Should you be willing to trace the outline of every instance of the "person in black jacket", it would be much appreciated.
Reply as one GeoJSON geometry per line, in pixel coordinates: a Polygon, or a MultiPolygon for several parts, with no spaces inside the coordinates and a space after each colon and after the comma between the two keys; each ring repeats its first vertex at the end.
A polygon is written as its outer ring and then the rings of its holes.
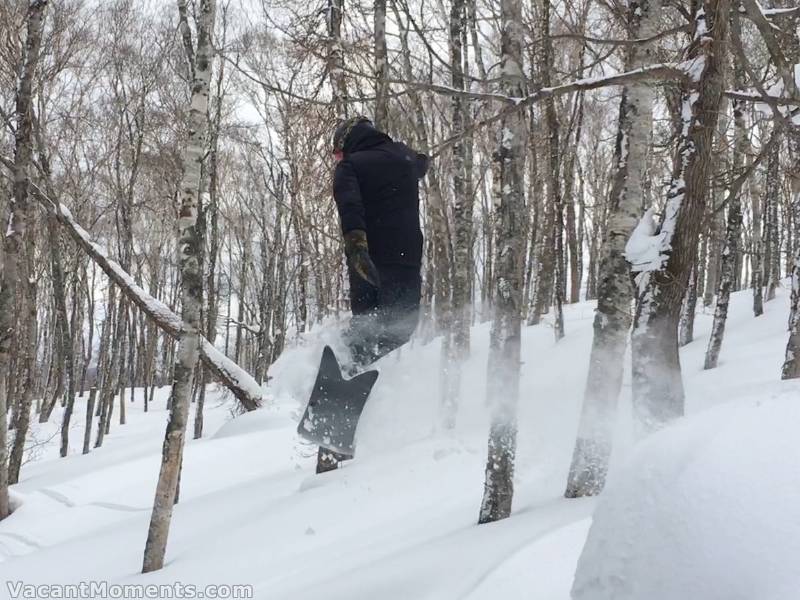
{"type": "Polygon", "coordinates": [[[334,174],[333,190],[344,238],[350,284],[351,324],[345,335],[354,360],[353,371],[364,367],[407,342],[417,326],[421,291],[420,275],[423,241],[420,225],[418,183],[427,171],[428,158],[376,129],[368,118],[361,116],[342,121],[334,133],[334,153],[338,161],[334,174]]]}

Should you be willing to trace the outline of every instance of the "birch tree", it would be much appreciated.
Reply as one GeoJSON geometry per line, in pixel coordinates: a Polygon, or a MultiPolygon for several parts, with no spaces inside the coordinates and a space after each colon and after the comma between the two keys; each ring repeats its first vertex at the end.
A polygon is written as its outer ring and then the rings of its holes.
{"type": "MultiPolygon", "coordinates": [[[[57,330],[55,334],[57,347],[60,351],[68,382],[65,406],[61,427],[61,437],[60,454],[63,458],[68,454],[69,440],[69,428],[75,400],[75,373],[73,339],[73,332],[67,312],[65,289],[65,277],[61,257],[62,252],[61,241],[61,234],[57,219],[52,215],[48,215],[47,228],[49,239],[52,284],[57,318],[57,330]]],[[[49,190],[52,194],[52,175],[50,167],[50,161],[45,149],[42,135],[37,135],[39,150],[39,162],[49,190]]],[[[56,388],[62,389],[63,385],[56,388]]]]}
{"type": "MultiPolygon", "coordinates": [[[[492,411],[483,495],[478,523],[494,522],[510,516],[513,498],[517,424],[516,419],[520,370],[522,290],[522,274],[524,255],[524,172],[526,128],[524,111],[514,111],[503,118],[500,127],[500,137],[497,152],[500,170],[499,195],[497,199],[496,289],[487,376],[487,399],[492,411]]],[[[520,0],[501,0],[501,89],[508,97],[521,98],[524,94],[524,81],[522,57],[523,32],[520,0]]]]}
{"type": "Polygon", "coordinates": [[[9,380],[13,344],[18,333],[16,326],[17,311],[14,307],[27,270],[24,264],[24,249],[27,239],[31,213],[28,197],[29,173],[33,149],[32,138],[33,121],[32,108],[33,88],[41,44],[44,16],[48,0],[34,0],[28,4],[26,23],[26,34],[24,51],[16,95],[15,118],[15,149],[13,165],[13,194],[9,204],[9,215],[4,238],[2,258],[2,286],[0,290],[0,520],[10,513],[8,490],[9,478],[9,460],[7,456],[8,409],[7,396],[11,391],[9,380]]]}
{"type": "MultiPolygon", "coordinates": [[[[563,337],[563,323],[561,311],[561,293],[558,287],[562,283],[561,268],[558,263],[562,255],[561,207],[559,174],[560,168],[559,143],[559,122],[554,97],[544,98],[544,114],[547,138],[544,169],[547,194],[542,200],[542,220],[536,290],[529,324],[539,324],[542,315],[546,314],[555,299],[555,335],[557,340],[563,337]]],[[[545,0],[541,5],[540,27],[542,37],[539,64],[540,75],[543,86],[550,87],[553,55],[552,41],[550,37],[550,17],[551,3],[545,0]]]]}
{"type": "Polygon", "coordinates": [[[377,128],[385,130],[387,126],[388,112],[389,89],[388,82],[389,68],[386,35],[386,0],[374,0],[374,12],[375,68],[376,88],[375,117],[374,121],[377,128]]]}
{"type": "MultiPolygon", "coordinates": [[[[646,82],[623,87],[619,110],[619,121],[615,153],[616,169],[608,203],[609,217],[600,251],[599,277],[597,287],[598,302],[593,324],[594,334],[578,434],[567,484],[566,497],[590,496],[599,493],[604,486],[611,450],[617,403],[622,383],[625,353],[632,320],[631,306],[634,294],[625,247],[636,225],[644,193],[644,174],[652,125],[653,87],[646,82]]],[[[632,0],[628,6],[628,20],[631,39],[648,39],[654,36],[662,20],[660,0],[632,0]]],[[[641,68],[651,63],[655,49],[652,44],[631,46],[626,57],[626,70],[641,68]]]]}
{"type": "MultiPolygon", "coordinates": [[[[797,246],[794,257],[791,278],[790,316],[789,321],[789,334],[781,374],[782,380],[800,378],[800,243],[796,242],[797,246]]],[[[795,226],[796,231],[800,229],[800,178],[796,174],[791,180],[791,187],[795,226]]]]}
{"type": "MultiPolygon", "coordinates": [[[[454,222],[452,291],[451,304],[451,329],[445,332],[446,339],[443,344],[443,356],[445,363],[442,381],[442,392],[443,424],[447,429],[455,426],[457,402],[460,391],[462,365],[470,351],[470,297],[471,247],[473,220],[473,199],[471,191],[467,188],[465,162],[467,151],[467,140],[463,139],[466,117],[466,103],[463,97],[456,95],[451,98],[452,135],[459,138],[452,147],[453,161],[453,210],[454,222]]],[[[466,27],[466,0],[452,0],[449,18],[449,35],[451,82],[454,89],[463,90],[465,85],[464,62],[464,39],[466,27]]]]}
{"type": "Polygon", "coordinates": [[[344,52],[342,44],[342,27],[344,4],[344,0],[327,0],[327,33],[328,37],[327,66],[333,96],[331,104],[337,117],[342,119],[347,118],[347,90],[344,67],[344,52]]]}
{"type": "MultiPolygon", "coordinates": [[[[181,271],[181,312],[184,328],[180,336],[175,366],[170,415],[163,447],[162,461],[143,559],[143,573],[161,569],[163,565],[171,518],[176,495],[191,397],[194,370],[199,357],[202,298],[202,270],[198,260],[199,244],[196,228],[201,180],[201,170],[208,127],[209,90],[213,58],[212,36],[214,28],[216,4],[215,0],[201,0],[198,16],[196,49],[194,54],[187,52],[192,74],[191,97],[189,115],[189,136],[183,154],[183,179],[180,190],[181,201],[178,221],[179,237],[179,259],[181,271]]],[[[181,27],[185,37],[189,27],[185,14],[187,0],[178,0],[178,8],[182,12],[181,27]]]]}
{"type": "MultiPolygon", "coordinates": [[[[728,208],[725,237],[719,268],[720,275],[716,293],[716,301],[711,333],[704,361],[704,369],[712,369],[717,367],[724,336],[731,293],[735,282],[735,273],[739,251],[742,221],[742,196],[741,191],[744,181],[740,176],[749,144],[746,126],[743,101],[734,99],[733,104],[734,130],[732,169],[737,178],[732,181],[727,191],[727,202],[728,208]]],[[[744,70],[740,60],[734,60],[734,88],[738,90],[744,88],[744,70]]],[[[733,17],[731,27],[737,30],[740,26],[739,18],[733,17]]]]}
{"type": "MultiPolygon", "coordinates": [[[[774,299],[780,275],[780,247],[778,221],[778,209],[781,179],[781,174],[779,168],[780,159],[779,155],[780,149],[780,144],[774,144],[770,147],[767,160],[764,192],[764,226],[762,232],[763,239],[762,246],[764,250],[762,271],[764,278],[764,302],[770,301],[774,299]]],[[[781,126],[777,123],[773,127],[778,128],[781,126]]]]}
{"type": "MultiPolygon", "coordinates": [[[[790,314],[788,331],[789,335],[785,352],[781,375],[782,379],[792,379],[800,377],[800,131],[794,129],[789,132],[788,139],[792,163],[788,175],[791,198],[791,212],[792,230],[795,244],[791,272],[790,314]]],[[[789,85],[788,92],[797,94],[797,82],[793,88],[791,74],[787,66],[800,62],[800,32],[798,28],[800,21],[800,12],[784,28],[784,36],[786,51],[786,59],[781,66],[782,67],[784,86],[789,85]]],[[[781,63],[781,58],[777,56],[777,61],[781,63]]]]}
{"type": "MultiPolygon", "coordinates": [[[[342,119],[347,118],[347,89],[344,74],[344,56],[342,44],[342,27],[344,0],[328,0],[328,14],[327,31],[328,35],[327,64],[330,85],[332,92],[332,99],[331,106],[337,118],[342,119]]],[[[316,473],[324,473],[338,468],[340,462],[348,457],[346,456],[319,446],[317,460],[316,473]]]]}

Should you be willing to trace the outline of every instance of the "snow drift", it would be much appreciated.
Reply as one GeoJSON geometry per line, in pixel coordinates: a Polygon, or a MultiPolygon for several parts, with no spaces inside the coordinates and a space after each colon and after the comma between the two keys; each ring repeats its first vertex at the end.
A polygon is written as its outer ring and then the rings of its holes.
{"type": "Polygon", "coordinates": [[[576,600],[683,600],[691,597],[706,600],[782,600],[798,597],[800,590],[800,456],[797,433],[800,410],[795,388],[764,389],[759,398],[717,407],[663,430],[641,444],[630,461],[611,478],[595,509],[594,519],[576,574],[572,597],[576,600]]]}

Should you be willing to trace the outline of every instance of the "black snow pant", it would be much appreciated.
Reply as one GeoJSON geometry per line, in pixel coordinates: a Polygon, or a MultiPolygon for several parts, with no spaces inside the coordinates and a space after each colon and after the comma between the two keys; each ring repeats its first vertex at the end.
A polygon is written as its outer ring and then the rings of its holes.
{"type": "Polygon", "coordinates": [[[353,270],[349,269],[351,311],[353,316],[349,327],[345,334],[345,339],[351,351],[354,363],[351,368],[353,372],[360,370],[409,341],[418,323],[421,292],[420,267],[400,265],[383,265],[377,264],[381,286],[376,288],[357,275],[353,270]]]}
{"type": "MultiPolygon", "coordinates": [[[[354,361],[344,369],[352,376],[383,356],[408,342],[418,323],[421,292],[420,267],[377,264],[381,287],[375,288],[349,268],[350,300],[352,316],[350,324],[344,335],[354,361]]],[[[316,473],[337,469],[338,463],[353,457],[319,447],[316,473]]]]}

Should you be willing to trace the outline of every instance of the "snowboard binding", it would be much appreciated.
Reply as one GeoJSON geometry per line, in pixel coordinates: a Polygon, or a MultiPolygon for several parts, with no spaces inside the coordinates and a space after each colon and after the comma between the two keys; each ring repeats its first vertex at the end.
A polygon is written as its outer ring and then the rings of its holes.
{"type": "Polygon", "coordinates": [[[319,371],[306,408],[296,431],[301,437],[322,447],[342,454],[353,455],[356,428],[365,403],[379,375],[378,371],[373,370],[364,372],[350,379],[345,379],[333,350],[327,345],[323,351],[319,371]]]}

